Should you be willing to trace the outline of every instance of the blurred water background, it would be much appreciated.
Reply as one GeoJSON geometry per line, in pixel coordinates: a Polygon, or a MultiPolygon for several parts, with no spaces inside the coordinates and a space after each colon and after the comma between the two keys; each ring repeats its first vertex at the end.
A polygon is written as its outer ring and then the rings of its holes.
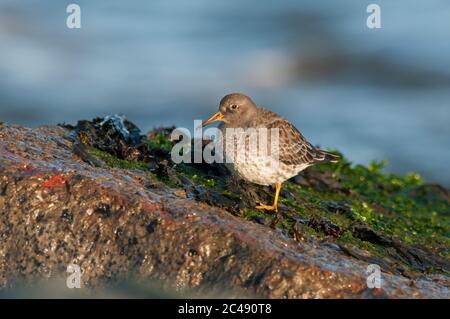
{"type": "Polygon", "coordinates": [[[34,127],[39,125],[65,122],[74,124],[77,120],[118,113],[124,114],[146,131],[156,126],[173,124],[193,129],[193,119],[204,119],[216,111],[220,98],[227,93],[237,91],[250,95],[258,104],[268,107],[291,120],[313,144],[338,149],[356,163],[367,163],[372,160],[389,159],[388,171],[400,173],[416,170],[429,181],[450,185],[450,124],[450,2],[446,0],[374,0],[381,8],[382,29],[369,29],[366,25],[368,1],[357,0],[327,1],[323,0],[247,1],[172,0],[130,1],[73,1],[81,6],[82,29],[67,29],[66,24],[68,1],[36,0],[0,0],[0,120],[34,127]]]}

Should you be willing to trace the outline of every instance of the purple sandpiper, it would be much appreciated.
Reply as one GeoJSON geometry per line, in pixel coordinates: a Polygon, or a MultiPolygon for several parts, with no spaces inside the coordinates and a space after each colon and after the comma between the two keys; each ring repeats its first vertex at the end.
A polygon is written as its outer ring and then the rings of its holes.
{"type": "MultiPolygon", "coordinates": [[[[264,154],[264,159],[249,152],[248,143],[244,148],[234,147],[235,154],[231,155],[232,160],[227,166],[232,173],[245,180],[260,185],[270,185],[275,187],[275,197],[272,205],[260,205],[255,208],[278,212],[278,199],[282,183],[311,165],[328,162],[338,162],[338,156],[315,147],[305,139],[301,133],[288,121],[275,113],[257,106],[250,97],[239,93],[225,95],[220,102],[219,111],[201,124],[205,126],[217,121],[221,122],[219,128],[222,133],[220,142],[225,145],[231,141],[226,132],[230,128],[235,129],[234,133],[241,136],[233,137],[233,144],[241,138],[248,142],[250,129],[264,128],[269,129],[277,129],[278,135],[278,143],[277,152],[270,152],[270,146],[268,147],[269,151],[264,154]],[[242,160],[236,160],[237,153],[246,153],[242,160]],[[277,165],[273,165],[275,160],[277,165]]],[[[270,137],[265,142],[262,138],[258,140],[258,150],[262,141],[270,144],[270,137]]],[[[231,157],[225,146],[225,156],[231,157]]]]}

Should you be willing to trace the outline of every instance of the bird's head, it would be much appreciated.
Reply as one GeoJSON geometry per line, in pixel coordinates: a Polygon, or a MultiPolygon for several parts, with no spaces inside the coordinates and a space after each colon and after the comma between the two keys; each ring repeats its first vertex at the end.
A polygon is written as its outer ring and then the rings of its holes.
{"type": "Polygon", "coordinates": [[[237,93],[233,93],[225,96],[221,99],[219,107],[219,111],[212,116],[207,120],[202,122],[202,126],[205,126],[217,121],[223,122],[231,126],[236,127],[244,126],[247,122],[253,119],[256,115],[257,107],[250,97],[243,94],[237,93]]]}

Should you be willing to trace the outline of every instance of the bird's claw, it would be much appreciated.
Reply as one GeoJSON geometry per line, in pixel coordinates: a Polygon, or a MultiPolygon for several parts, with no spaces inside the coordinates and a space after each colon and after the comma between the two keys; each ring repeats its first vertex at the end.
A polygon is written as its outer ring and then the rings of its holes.
{"type": "Polygon", "coordinates": [[[278,212],[277,206],[271,205],[260,205],[256,206],[256,209],[261,209],[265,210],[278,212]]]}

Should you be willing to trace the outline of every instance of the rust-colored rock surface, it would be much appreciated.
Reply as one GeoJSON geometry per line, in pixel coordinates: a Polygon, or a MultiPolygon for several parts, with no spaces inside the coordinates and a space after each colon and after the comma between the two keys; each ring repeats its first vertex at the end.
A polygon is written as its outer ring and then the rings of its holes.
{"type": "Polygon", "coordinates": [[[237,291],[239,295],[273,298],[374,298],[382,297],[449,298],[448,278],[429,278],[425,276],[415,279],[382,273],[382,289],[368,289],[366,282],[368,264],[347,255],[338,246],[316,240],[294,241],[275,229],[237,217],[224,210],[186,198],[178,190],[170,188],[142,171],[95,167],[81,160],[73,151],[73,140],[70,130],[59,126],[49,126],[32,129],[0,123],[0,288],[15,287],[21,283],[64,275],[68,264],[75,263],[81,267],[83,286],[88,287],[102,287],[121,280],[157,280],[166,286],[177,290],[216,287],[237,291]]]}

